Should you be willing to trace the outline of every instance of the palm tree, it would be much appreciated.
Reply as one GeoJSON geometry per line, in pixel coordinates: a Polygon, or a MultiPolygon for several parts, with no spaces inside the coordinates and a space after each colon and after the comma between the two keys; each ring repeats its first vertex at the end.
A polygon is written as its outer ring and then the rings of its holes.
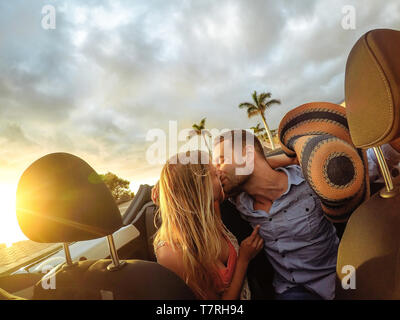
{"type": "Polygon", "coordinates": [[[203,137],[204,140],[207,148],[211,156],[211,150],[209,145],[207,142],[206,136],[211,137],[211,135],[209,131],[205,129],[205,126],[206,118],[203,118],[200,122],[199,124],[194,123],[192,126],[193,130],[190,131],[188,138],[189,139],[195,136],[203,137]]]}
{"type": "MultiPolygon", "coordinates": [[[[258,138],[263,140],[269,142],[269,139],[265,131],[265,128],[261,128],[260,125],[260,123],[257,123],[257,125],[250,128],[258,138]]],[[[278,129],[273,129],[271,130],[270,131],[273,138],[277,133],[278,131],[278,129]]]]}
{"type": "Polygon", "coordinates": [[[258,95],[255,90],[252,95],[254,103],[246,102],[239,104],[239,108],[246,108],[249,119],[250,118],[257,115],[260,115],[262,119],[269,141],[270,139],[272,149],[275,150],[275,145],[272,136],[271,132],[266,121],[265,115],[265,111],[269,108],[274,104],[281,104],[280,100],[275,99],[267,100],[271,98],[271,93],[267,92],[268,93],[262,93],[258,95]]]}
{"type": "Polygon", "coordinates": [[[253,130],[254,134],[258,137],[262,139],[265,139],[265,128],[261,128],[260,125],[260,123],[256,123],[258,124],[254,127],[254,126],[249,129],[253,130]]]}

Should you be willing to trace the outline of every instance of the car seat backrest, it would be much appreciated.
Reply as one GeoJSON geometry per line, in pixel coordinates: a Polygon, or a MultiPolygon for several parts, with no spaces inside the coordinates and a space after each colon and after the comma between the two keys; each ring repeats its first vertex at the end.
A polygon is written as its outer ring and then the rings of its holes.
{"type": "Polygon", "coordinates": [[[366,148],[373,147],[383,176],[385,180],[385,188],[374,195],[355,210],[348,222],[339,247],[337,265],[337,286],[336,295],[338,299],[400,299],[400,210],[400,195],[390,176],[380,146],[400,137],[400,31],[385,29],[376,29],[368,32],[361,37],[354,46],[349,55],[346,67],[345,87],[346,107],[350,131],[353,142],[357,147],[366,148]]]}
{"type": "Polygon", "coordinates": [[[65,266],[55,271],[54,273],[50,271],[44,278],[35,285],[34,300],[180,300],[195,299],[194,294],[179,277],[169,270],[162,266],[153,262],[138,260],[126,260],[125,266],[116,272],[109,273],[107,267],[111,261],[106,259],[99,260],[90,260],[82,261],[72,266],[65,266]]]}
{"type": "Polygon", "coordinates": [[[145,213],[145,220],[146,230],[148,249],[149,260],[154,261],[156,261],[156,258],[153,244],[154,236],[156,232],[160,226],[161,222],[159,219],[159,216],[156,215],[158,208],[155,204],[151,206],[147,207],[145,213]]]}

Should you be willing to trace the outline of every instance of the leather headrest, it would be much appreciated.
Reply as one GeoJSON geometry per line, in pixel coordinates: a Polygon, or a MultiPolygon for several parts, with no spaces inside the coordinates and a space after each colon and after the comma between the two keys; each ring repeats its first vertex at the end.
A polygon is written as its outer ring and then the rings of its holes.
{"type": "Polygon", "coordinates": [[[376,29],[366,33],[358,40],[352,49],[347,60],[345,80],[345,93],[346,111],[349,127],[353,142],[356,147],[367,148],[378,146],[391,141],[400,136],[400,31],[385,29],[376,29]]]}
{"type": "Polygon", "coordinates": [[[53,243],[62,242],[69,242],[87,240],[103,237],[111,234],[122,226],[122,219],[118,208],[109,190],[96,172],[83,160],[73,155],[65,153],[53,153],[39,159],[29,166],[21,176],[17,190],[16,208],[18,222],[23,233],[30,239],[37,242],[53,243]]]}

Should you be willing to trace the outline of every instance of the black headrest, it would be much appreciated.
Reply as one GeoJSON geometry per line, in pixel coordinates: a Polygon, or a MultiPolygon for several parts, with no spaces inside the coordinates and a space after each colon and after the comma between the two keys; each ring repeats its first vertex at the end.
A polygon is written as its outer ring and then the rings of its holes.
{"type": "Polygon", "coordinates": [[[18,184],[16,204],[17,218],[21,229],[26,236],[33,241],[46,243],[69,242],[87,240],[103,237],[111,234],[122,226],[122,219],[118,208],[109,190],[100,177],[85,161],[73,155],[65,153],[54,153],[45,156],[36,161],[28,167],[22,175],[18,184]]]}

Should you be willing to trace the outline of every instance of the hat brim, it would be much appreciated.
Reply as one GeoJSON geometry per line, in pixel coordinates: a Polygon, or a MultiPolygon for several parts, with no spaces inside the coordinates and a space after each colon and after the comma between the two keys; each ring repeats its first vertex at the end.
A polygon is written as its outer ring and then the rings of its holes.
{"type": "Polygon", "coordinates": [[[329,219],[335,222],[341,222],[346,221],[355,208],[369,197],[369,187],[366,155],[364,151],[356,148],[352,142],[347,123],[345,108],[339,105],[325,102],[314,102],[302,105],[287,113],[280,123],[278,134],[283,151],[289,156],[298,158],[305,179],[320,199],[324,212],[329,219]]]}

